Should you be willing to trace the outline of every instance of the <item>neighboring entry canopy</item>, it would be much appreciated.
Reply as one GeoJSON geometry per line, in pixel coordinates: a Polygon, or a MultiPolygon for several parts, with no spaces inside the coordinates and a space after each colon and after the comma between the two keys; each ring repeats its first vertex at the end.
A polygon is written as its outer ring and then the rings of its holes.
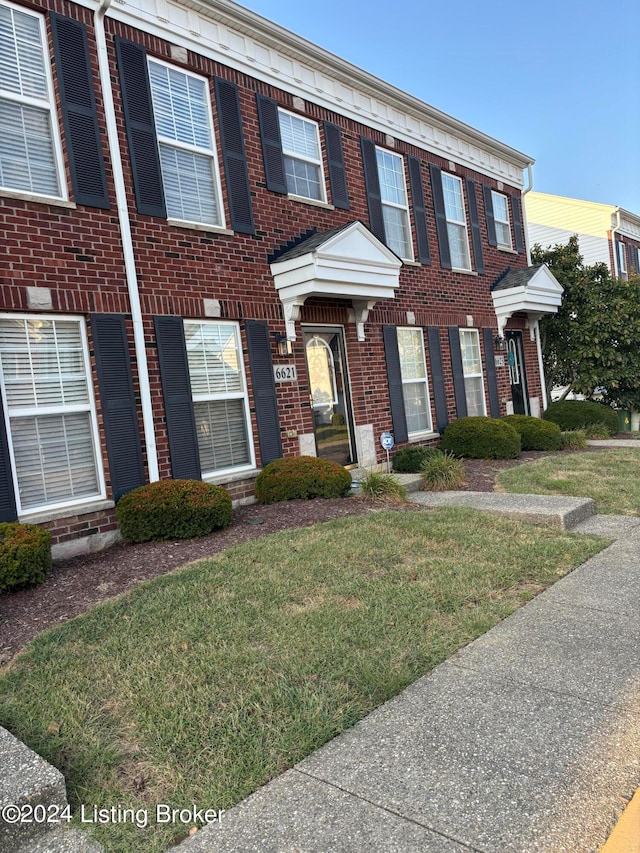
{"type": "Polygon", "coordinates": [[[399,286],[399,273],[402,261],[358,220],[337,228],[314,234],[293,248],[280,255],[270,266],[276,288],[283,304],[288,340],[296,340],[295,322],[299,319],[300,308],[308,297],[316,296],[351,300],[358,329],[358,340],[364,340],[364,327],[369,311],[378,300],[395,298],[395,292],[399,286]]]}
{"type": "Polygon", "coordinates": [[[563,288],[545,264],[541,264],[518,270],[509,270],[494,283],[491,288],[493,302],[498,322],[498,334],[502,337],[507,320],[514,314],[520,312],[528,315],[531,329],[542,315],[557,313],[562,299],[563,288]]]}

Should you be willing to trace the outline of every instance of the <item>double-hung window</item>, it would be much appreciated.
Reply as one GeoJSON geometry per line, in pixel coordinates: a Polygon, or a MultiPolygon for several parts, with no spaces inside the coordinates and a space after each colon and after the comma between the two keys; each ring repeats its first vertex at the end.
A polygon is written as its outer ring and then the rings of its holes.
{"type": "Polygon", "coordinates": [[[421,433],[432,432],[432,426],[428,382],[422,328],[397,328],[397,336],[407,428],[410,437],[414,437],[421,433]]]}
{"type": "Polygon", "coordinates": [[[60,177],[63,173],[59,133],[43,17],[28,10],[2,2],[0,6],[0,142],[0,187],[9,190],[56,198],[67,198],[60,177]]]}
{"type": "Polygon", "coordinates": [[[626,246],[623,242],[619,241],[617,243],[618,252],[619,270],[621,278],[626,278],[628,272],[627,267],[626,246]]]}
{"type": "Polygon", "coordinates": [[[384,149],[376,148],[376,152],[386,243],[401,259],[410,261],[414,259],[411,233],[409,221],[409,213],[404,168],[404,161],[401,156],[384,149]]]}
{"type": "Polygon", "coordinates": [[[505,249],[512,249],[512,242],[508,201],[506,196],[493,190],[491,193],[492,198],[496,237],[498,247],[505,249]]]}
{"type": "Polygon", "coordinates": [[[235,322],[185,321],[184,325],[189,371],[193,400],[202,476],[252,468],[254,461],[247,392],[239,328],[235,322]]]}
{"type": "Polygon", "coordinates": [[[467,225],[462,184],[462,180],[456,176],[442,172],[442,180],[448,238],[451,257],[452,268],[471,272],[471,266],[467,225]]]}
{"type": "Polygon", "coordinates": [[[84,324],[81,319],[62,317],[5,315],[0,318],[0,366],[11,459],[17,487],[16,493],[19,512],[33,512],[105,497],[98,451],[99,445],[84,324]]]}
{"type": "Polygon", "coordinates": [[[224,227],[224,219],[209,89],[206,79],[149,57],[148,65],[166,205],[169,218],[192,223],[224,227]]]}
{"type": "Polygon", "coordinates": [[[467,411],[467,416],[486,416],[486,406],[478,330],[460,329],[460,339],[467,411]]]}
{"type": "Polygon", "coordinates": [[[288,193],[305,199],[326,202],[326,194],[318,127],[317,123],[307,120],[279,108],[278,114],[284,162],[285,175],[288,193]]]}

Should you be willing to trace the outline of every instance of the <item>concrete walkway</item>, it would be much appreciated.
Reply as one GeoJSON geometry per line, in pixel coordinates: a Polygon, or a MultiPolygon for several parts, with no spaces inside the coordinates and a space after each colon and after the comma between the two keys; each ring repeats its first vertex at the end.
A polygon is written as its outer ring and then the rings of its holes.
{"type": "Polygon", "coordinates": [[[640,782],[640,528],[621,525],[622,538],[353,727],[225,814],[220,824],[208,826],[177,848],[183,853],[379,853],[453,853],[465,851],[480,853],[590,853],[597,851],[640,782]]]}

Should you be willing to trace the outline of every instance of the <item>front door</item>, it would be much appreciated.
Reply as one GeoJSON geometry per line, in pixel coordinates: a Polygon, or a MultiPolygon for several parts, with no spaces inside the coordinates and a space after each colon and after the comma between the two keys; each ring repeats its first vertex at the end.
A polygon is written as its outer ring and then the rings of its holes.
{"type": "Polygon", "coordinates": [[[310,386],[310,404],[312,409],[317,456],[331,460],[344,466],[355,463],[356,457],[353,435],[353,425],[343,332],[341,327],[305,327],[303,335],[310,386]]]}
{"type": "Polygon", "coordinates": [[[507,343],[507,353],[513,406],[514,414],[529,415],[529,405],[527,383],[524,356],[522,331],[506,331],[505,335],[507,343]]]}

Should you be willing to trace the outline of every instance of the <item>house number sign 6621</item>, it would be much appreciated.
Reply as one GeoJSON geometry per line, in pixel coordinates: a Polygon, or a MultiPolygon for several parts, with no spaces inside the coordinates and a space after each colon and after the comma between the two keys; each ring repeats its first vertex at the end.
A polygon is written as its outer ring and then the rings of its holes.
{"type": "Polygon", "coordinates": [[[296,365],[274,365],[274,377],[276,382],[293,382],[297,381],[296,365]]]}

